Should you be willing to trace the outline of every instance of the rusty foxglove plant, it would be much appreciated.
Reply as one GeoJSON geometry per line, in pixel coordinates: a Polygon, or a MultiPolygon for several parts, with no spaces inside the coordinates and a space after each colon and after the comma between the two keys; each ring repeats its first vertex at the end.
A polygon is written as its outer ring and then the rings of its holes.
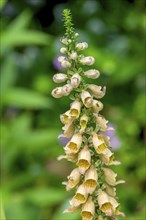
{"type": "Polygon", "coordinates": [[[115,159],[110,142],[110,138],[104,134],[111,127],[107,126],[108,122],[100,113],[103,108],[103,103],[99,100],[105,95],[106,87],[102,87],[94,84],[87,84],[85,79],[88,78],[95,80],[101,75],[99,71],[91,68],[85,71],[84,70],[84,66],[92,66],[96,60],[91,56],[83,56],[82,51],[89,47],[86,42],[77,42],[78,34],[74,30],[70,10],[66,9],[63,12],[64,23],[66,31],[64,36],[61,40],[63,46],[60,50],[61,56],[58,57],[58,61],[61,66],[63,71],[54,75],[52,80],[56,83],[64,83],[64,85],[54,88],[51,95],[56,98],[60,98],[67,95],[72,101],[68,110],[60,116],[60,119],[63,124],[62,131],[63,129],[63,136],[68,139],[68,141],[64,148],[65,154],[58,157],[58,161],[64,158],[71,162],[75,163],[76,167],[72,171],[68,177],[66,182],[64,182],[67,191],[71,190],[75,187],[75,193],[73,197],[70,201],[70,208],[64,211],[64,213],[69,213],[77,211],[75,210],[80,210],[82,220],[90,220],[94,219],[103,220],[116,220],[118,215],[124,217],[124,213],[119,211],[119,203],[116,197],[116,185],[125,182],[122,180],[116,180],[117,174],[109,167],[112,165],[118,165],[121,163],[115,159]]]}

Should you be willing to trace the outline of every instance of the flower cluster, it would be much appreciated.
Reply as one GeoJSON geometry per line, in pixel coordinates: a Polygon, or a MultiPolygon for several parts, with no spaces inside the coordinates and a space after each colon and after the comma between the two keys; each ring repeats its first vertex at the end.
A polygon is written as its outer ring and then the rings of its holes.
{"type": "Polygon", "coordinates": [[[64,71],[54,75],[53,80],[56,83],[65,83],[64,85],[55,88],[52,92],[53,97],[58,98],[69,95],[72,102],[69,109],[64,114],[60,115],[60,119],[63,124],[63,136],[70,139],[64,147],[65,154],[58,157],[59,161],[64,158],[76,164],[76,167],[67,178],[67,181],[63,183],[68,191],[75,188],[75,193],[73,197],[70,201],[70,208],[64,211],[66,213],[73,212],[80,209],[81,211],[82,220],[89,220],[96,219],[100,220],[107,219],[117,219],[116,216],[124,216],[124,213],[119,211],[119,204],[116,199],[116,190],[115,186],[125,182],[122,180],[116,180],[117,174],[110,169],[109,166],[114,165],[119,165],[120,161],[115,161],[114,154],[111,150],[110,138],[104,134],[110,128],[107,126],[108,122],[100,113],[103,108],[103,103],[99,100],[105,95],[106,87],[86,83],[86,78],[94,79],[94,80],[98,78],[100,74],[98,70],[92,69],[85,71],[83,69],[83,65],[90,66],[94,64],[95,60],[92,56],[85,56],[81,53],[84,49],[88,48],[88,44],[85,42],[78,43],[77,40],[78,34],[73,31],[73,27],[68,17],[70,17],[70,11],[65,8],[63,15],[64,15],[65,27],[68,27],[65,36],[61,40],[63,46],[59,51],[63,54],[57,58],[64,71]],[[71,27],[71,34],[69,31],[69,27],[71,27]]]}

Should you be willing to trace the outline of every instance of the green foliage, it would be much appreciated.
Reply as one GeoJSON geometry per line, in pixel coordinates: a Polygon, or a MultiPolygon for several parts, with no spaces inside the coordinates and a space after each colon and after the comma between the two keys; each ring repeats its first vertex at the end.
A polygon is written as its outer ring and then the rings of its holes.
{"type": "Polygon", "coordinates": [[[145,150],[144,146],[145,120],[145,84],[144,67],[145,63],[144,54],[144,39],[143,35],[144,27],[144,1],[135,0],[132,4],[125,0],[119,0],[117,4],[112,0],[104,2],[100,0],[96,1],[87,0],[83,1],[74,0],[69,1],[67,5],[56,5],[54,9],[55,19],[48,29],[48,33],[44,33],[40,28],[40,24],[34,18],[34,13],[42,7],[40,6],[36,7],[32,4],[29,10],[24,7],[22,11],[21,1],[13,0],[11,3],[13,7],[17,7],[17,14],[14,19],[12,15],[7,16],[4,12],[6,1],[0,1],[0,5],[2,13],[1,20],[1,67],[0,71],[1,95],[1,106],[0,110],[1,116],[1,159],[3,203],[7,220],[80,220],[79,213],[62,215],[62,211],[68,207],[68,201],[73,195],[67,195],[64,188],[61,184],[65,180],[71,169],[70,164],[64,161],[58,162],[55,158],[64,152],[56,137],[61,133],[61,124],[59,121],[59,115],[67,110],[69,103],[67,97],[56,101],[50,94],[55,85],[52,80],[53,74],[57,72],[53,66],[53,62],[54,56],[58,55],[59,41],[59,35],[63,30],[63,22],[59,17],[63,8],[70,8],[80,40],[81,41],[88,41],[89,47],[86,51],[86,55],[91,55],[95,57],[96,61],[94,68],[100,70],[101,74],[99,81],[93,83],[107,86],[107,95],[103,98],[104,108],[102,113],[110,122],[116,126],[117,134],[120,138],[121,142],[120,148],[116,152],[116,158],[122,162],[122,165],[113,169],[118,173],[119,179],[125,179],[127,183],[117,189],[121,206],[121,210],[126,213],[126,219],[138,220],[145,220],[144,184],[145,176],[145,150]]]}

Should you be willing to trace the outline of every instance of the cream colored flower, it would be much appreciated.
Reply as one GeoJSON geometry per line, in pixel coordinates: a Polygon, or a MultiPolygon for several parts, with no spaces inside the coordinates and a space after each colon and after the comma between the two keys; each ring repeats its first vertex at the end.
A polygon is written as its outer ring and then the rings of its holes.
{"type": "Polygon", "coordinates": [[[77,73],[75,73],[71,78],[71,84],[73,88],[77,88],[79,85],[81,81],[81,76],[77,73]]]}
{"type": "MultiPolygon", "coordinates": [[[[90,70],[89,70],[85,72],[84,73],[85,76],[92,79],[96,79],[100,76],[100,72],[98,70],[92,69],[90,70]]],[[[91,87],[93,91],[93,84],[90,85],[92,86],[88,85],[88,89],[89,87],[91,90],[91,87]]],[[[94,88],[94,93],[96,94],[97,93],[96,90],[98,88],[94,88]]],[[[96,87],[95,84],[94,86],[96,87]]]]}
{"type": "Polygon", "coordinates": [[[89,66],[94,64],[95,60],[92,56],[86,56],[88,57],[83,57],[80,59],[80,63],[84,65],[88,65],[89,66]]]}
{"type": "Polygon", "coordinates": [[[65,124],[69,123],[72,119],[71,115],[70,114],[70,110],[67,111],[63,114],[60,115],[60,119],[63,124],[65,124]]]}
{"type": "Polygon", "coordinates": [[[91,155],[88,147],[86,146],[79,152],[77,165],[78,165],[80,173],[83,174],[84,174],[87,169],[89,168],[91,159],[91,155]]]}
{"type": "Polygon", "coordinates": [[[63,92],[62,87],[57,87],[51,91],[53,92],[51,93],[54,98],[59,98],[63,96],[63,92]]]}
{"type": "Polygon", "coordinates": [[[81,175],[78,168],[75,168],[70,174],[68,177],[68,182],[66,182],[66,190],[68,191],[75,187],[80,181],[80,179],[81,175]]]}
{"type": "Polygon", "coordinates": [[[67,68],[71,67],[71,64],[68,60],[64,59],[64,60],[60,62],[60,64],[63,68],[67,68]]]}
{"type": "Polygon", "coordinates": [[[69,142],[68,142],[64,149],[65,149],[66,153],[68,154],[73,153],[77,153],[79,150],[81,146],[82,142],[82,135],[80,133],[76,133],[76,135],[75,133],[69,142]]]}
{"type": "Polygon", "coordinates": [[[95,117],[96,122],[100,129],[100,131],[101,131],[105,132],[107,129],[107,125],[108,121],[102,116],[96,113],[93,113],[95,117]]]}
{"type": "Polygon", "coordinates": [[[93,136],[93,140],[92,138],[94,149],[95,147],[95,151],[99,154],[100,154],[104,153],[107,148],[107,147],[102,137],[103,136],[97,135],[94,131],[92,134],[93,136]]]}
{"type": "Polygon", "coordinates": [[[70,57],[72,60],[76,60],[78,55],[77,56],[77,52],[73,51],[72,52],[70,55],[70,57]]]}
{"type": "Polygon", "coordinates": [[[93,110],[94,112],[98,112],[102,110],[103,109],[103,105],[100,101],[96,100],[93,100],[93,110]]]}
{"type": "Polygon", "coordinates": [[[76,119],[79,117],[81,108],[81,103],[77,100],[75,100],[71,105],[70,111],[70,115],[76,119]]]}
{"type": "Polygon", "coordinates": [[[88,121],[88,116],[85,114],[83,114],[80,119],[80,125],[81,129],[80,127],[80,132],[84,132],[86,128],[88,121]]]}
{"type": "Polygon", "coordinates": [[[70,207],[70,208],[63,211],[63,213],[71,213],[75,212],[80,209],[80,206],[76,206],[78,207],[70,207]]]}
{"type": "Polygon", "coordinates": [[[85,175],[85,178],[84,183],[87,193],[92,194],[96,188],[98,179],[98,175],[96,170],[94,166],[92,165],[87,171],[85,175]]]}
{"type": "Polygon", "coordinates": [[[53,81],[57,83],[61,83],[67,80],[67,75],[62,73],[58,73],[53,76],[53,81]]]}
{"type": "Polygon", "coordinates": [[[112,205],[110,199],[110,198],[107,193],[106,193],[100,189],[98,191],[98,198],[97,198],[100,210],[106,214],[106,215],[111,216],[113,212],[112,209],[112,205]]]}
{"type": "Polygon", "coordinates": [[[68,39],[64,37],[62,38],[60,39],[62,40],[60,40],[62,44],[67,45],[68,45],[68,39]]]}
{"type": "Polygon", "coordinates": [[[71,84],[67,84],[62,87],[62,91],[64,96],[68,96],[73,89],[73,88],[71,84]]]}
{"type": "Polygon", "coordinates": [[[116,188],[112,186],[108,185],[110,184],[105,183],[104,184],[106,188],[107,189],[105,189],[108,194],[113,197],[117,196],[116,195],[116,188]]]}
{"type": "Polygon", "coordinates": [[[93,84],[89,84],[88,87],[91,91],[94,97],[98,99],[102,98],[105,94],[106,90],[106,87],[103,87],[103,88],[100,86],[95,85],[93,84]]]}
{"type": "Polygon", "coordinates": [[[120,205],[116,200],[115,198],[111,197],[110,196],[110,201],[112,205],[113,216],[114,215],[118,215],[124,217],[125,217],[125,214],[124,213],[119,211],[119,205],[120,205]]]}
{"type": "Polygon", "coordinates": [[[57,59],[59,63],[60,63],[66,59],[66,57],[64,56],[59,56],[57,59]]]}
{"type": "Polygon", "coordinates": [[[75,194],[75,195],[70,202],[70,204],[72,207],[76,207],[80,205],[85,203],[87,199],[87,195],[88,196],[86,191],[85,188],[84,184],[81,184],[78,188],[75,194]]]}
{"type": "Polygon", "coordinates": [[[72,137],[73,133],[74,135],[74,129],[75,131],[73,120],[72,120],[68,123],[64,125],[66,126],[62,127],[62,128],[64,132],[65,133],[63,133],[65,137],[69,138],[72,137]]]}
{"type": "Polygon", "coordinates": [[[76,49],[80,50],[84,50],[84,49],[88,48],[88,44],[85,42],[81,42],[83,43],[79,43],[76,45],[76,49]]]}
{"type": "Polygon", "coordinates": [[[94,218],[95,210],[95,206],[93,200],[92,202],[92,197],[90,196],[86,202],[84,205],[83,203],[81,215],[82,216],[82,220],[92,220],[94,218]]]}
{"type": "Polygon", "coordinates": [[[120,163],[120,161],[114,161],[114,153],[112,153],[107,147],[104,152],[100,155],[101,161],[106,165],[119,165],[120,163]]]}
{"type": "Polygon", "coordinates": [[[117,174],[110,169],[108,168],[103,167],[102,170],[103,170],[106,183],[112,186],[115,186],[122,183],[125,183],[125,181],[123,180],[116,181],[117,174]]]}
{"type": "Polygon", "coordinates": [[[92,97],[89,92],[88,92],[84,90],[82,90],[81,97],[83,104],[88,108],[92,107],[93,103],[93,101],[92,97]]]}
{"type": "Polygon", "coordinates": [[[67,48],[63,47],[60,49],[60,51],[62,54],[66,54],[67,52],[67,48]]]}

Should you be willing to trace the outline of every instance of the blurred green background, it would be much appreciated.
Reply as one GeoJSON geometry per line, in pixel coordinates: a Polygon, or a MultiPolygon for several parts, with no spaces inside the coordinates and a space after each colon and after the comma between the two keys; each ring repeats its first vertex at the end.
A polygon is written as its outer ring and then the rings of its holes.
{"type": "Polygon", "coordinates": [[[62,214],[63,210],[69,206],[68,202],[74,192],[67,193],[61,183],[66,177],[74,166],[70,163],[65,161],[57,162],[56,157],[63,153],[63,148],[58,142],[57,137],[61,132],[61,123],[58,116],[68,109],[70,101],[67,97],[57,100],[50,95],[52,89],[56,86],[52,79],[53,74],[58,72],[55,59],[59,54],[60,44],[59,40],[64,31],[61,14],[64,8],[70,8],[72,12],[76,30],[80,34],[79,40],[89,42],[89,47],[84,54],[94,56],[96,60],[94,67],[100,70],[102,76],[95,83],[108,86],[106,96],[102,99],[104,106],[102,113],[116,128],[120,144],[115,151],[116,159],[122,161],[122,165],[113,169],[118,173],[118,178],[126,180],[126,184],[117,187],[117,193],[121,206],[121,211],[125,211],[127,220],[142,220],[146,219],[144,207],[145,159],[144,136],[146,139],[145,116],[145,97],[144,92],[145,84],[144,30],[145,0],[80,0],[60,1],[30,0],[12,1],[0,0],[1,14],[1,73],[0,77],[1,87],[1,169],[1,187],[5,212],[7,220],[80,220],[79,214],[62,214]]]}

